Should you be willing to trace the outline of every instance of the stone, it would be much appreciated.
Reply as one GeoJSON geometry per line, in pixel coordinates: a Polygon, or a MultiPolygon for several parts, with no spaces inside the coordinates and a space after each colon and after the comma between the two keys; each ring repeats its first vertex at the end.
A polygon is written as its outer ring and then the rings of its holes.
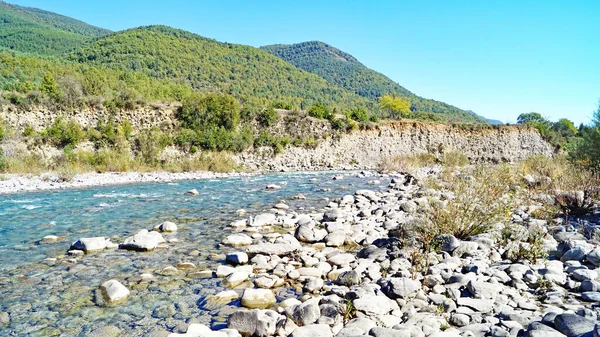
{"type": "Polygon", "coordinates": [[[248,263],[248,256],[246,253],[242,252],[233,252],[235,253],[230,253],[226,255],[226,262],[227,262],[233,265],[240,265],[248,263]]]}
{"type": "Polygon", "coordinates": [[[527,332],[528,337],[564,337],[565,335],[549,326],[545,324],[538,322],[531,322],[528,327],[527,332]]]}
{"type": "Polygon", "coordinates": [[[225,245],[236,247],[239,246],[243,246],[252,244],[252,238],[245,234],[238,233],[234,234],[231,234],[221,241],[225,245]]]}
{"type": "Polygon", "coordinates": [[[470,323],[470,319],[469,316],[465,314],[456,313],[451,316],[450,321],[453,325],[460,327],[466,326],[470,323]]]}
{"type": "Polygon", "coordinates": [[[217,331],[213,331],[208,327],[202,324],[194,324],[189,325],[187,329],[185,334],[176,333],[172,333],[167,336],[170,337],[230,337],[239,336],[239,334],[229,335],[225,330],[217,331]]]}
{"type": "Polygon", "coordinates": [[[199,193],[196,189],[192,189],[188,191],[184,194],[194,196],[199,195],[199,193]]]}
{"type": "Polygon", "coordinates": [[[460,306],[465,306],[470,308],[478,312],[483,313],[488,313],[493,310],[494,302],[489,299],[477,299],[473,298],[459,297],[457,300],[457,304],[460,306]]]}
{"type": "Polygon", "coordinates": [[[292,310],[291,317],[294,321],[301,326],[306,326],[315,323],[320,318],[321,312],[319,306],[319,299],[317,298],[307,300],[307,301],[294,307],[290,308],[292,310]]]}
{"type": "Polygon", "coordinates": [[[598,278],[598,274],[599,273],[594,270],[584,269],[577,269],[571,273],[571,276],[574,280],[579,281],[594,280],[598,278]]]}
{"type": "Polygon", "coordinates": [[[354,270],[350,270],[348,271],[342,272],[337,278],[335,281],[335,284],[350,287],[356,285],[357,285],[361,282],[360,275],[354,270]]]}
{"type": "Polygon", "coordinates": [[[108,304],[118,304],[123,303],[129,298],[130,292],[125,286],[118,281],[113,279],[105,282],[100,286],[100,289],[104,299],[108,304]]]}
{"type": "Polygon", "coordinates": [[[72,250],[80,250],[86,253],[101,251],[105,249],[112,244],[109,239],[102,237],[92,237],[90,238],[82,238],[74,242],[73,243],[70,248],[72,250]]]}
{"type": "Polygon", "coordinates": [[[5,326],[9,324],[10,322],[10,317],[9,313],[5,312],[0,312],[0,326],[5,326]]]}
{"type": "Polygon", "coordinates": [[[276,303],[277,301],[274,294],[271,290],[267,289],[253,289],[249,288],[244,290],[241,300],[241,306],[248,308],[266,308],[270,307],[276,303]]]}
{"type": "Polygon", "coordinates": [[[409,332],[408,335],[405,331],[388,328],[380,327],[373,327],[369,332],[369,336],[378,337],[410,337],[412,336],[409,332]]]}
{"type": "Polygon", "coordinates": [[[54,243],[58,241],[59,237],[55,235],[46,235],[48,236],[44,236],[40,241],[42,243],[54,243]]]}
{"type": "Polygon", "coordinates": [[[267,186],[266,184],[266,189],[269,190],[274,190],[281,189],[281,186],[276,184],[268,184],[267,186]]]}
{"type": "Polygon", "coordinates": [[[147,230],[143,229],[133,236],[128,238],[119,246],[121,249],[141,251],[149,251],[153,250],[160,244],[165,242],[165,241],[161,234],[157,232],[150,232],[147,230]]]}
{"type": "Polygon", "coordinates": [[[597,267],[600,266],[600,247],[598,247],[594,249],[587,254],[586,259],[595,266],[597,267]]]}
{"type": "Polygon", "coordinates": [[[353,254],[337,254],[328,259],[328,262],[335,265],[342,266],[346,266],[355,261],[356,260],[353,254]]]}
{"type": "Polygon", "coordinates": [[[394,299],[397,298],[404,298],[414,294],[421,289],[421,282],[405,277],[400,278],[395,278],[383,279],[382,286],[382,291],[389,297],[394,299]]]}
{"type": "Polygon", "coordinates": [[[468,289],[475,298],[479,298],[494,299],[500,292],[501,288],[499,285],[486,282],[476,281],[471,280],[467,285],[468,289]]]}
{"type": "Polygon", "coordinates": [[[329,234],[325,237],[326,245],[332,247],[339,247],[343,245],[346,239],[346,235],[345,233],[341,231],[337,231],[329,234]]]}
{"type": "Polygon", "coordinates": [[[563,262],[570,261],[581,261],[586,257],[586,253],[584,249],[581,247],[575,247],[565,252],[561,258],[562,263],[563,262]]]}
{"type": "Polygon", "coordinates": [[[176,232],[178,229],[176,224],[172,222],[168,221],[166,221],[154,227],[155,232],[156,231],[163,232],[176,232]]]}
{"type": "Polygon", "coordinates": [[[290,207],[286,204],[282,202],[276,204],[272,207],[278,210],[288,210],[289,208],[290,207]]]}
{"type": "Polygon", "coordinates": [[[304,195],[299,193],[300,194],[298,194],[291,198],[294,200],[304,200],[307,198],[304,195]]]}
{"type": "Polygon", "coordinates": [[[271,225],[276,224],[276,215],[272,213],[264,213],[262,214],[256,215],[252,221],[250,222],[250,226],[257,227],[261,227],[267,225],[271,225]]]}
{"type": "Polygon", "coordinates": [[[333,337],[331,329],[329,325],[323,324],[316,324],[312,325],[299,327],[293,331],[289,337],[333,337]]]}
{"type": "Polygon", "coordinates": [[[222,291],[211,297],[210,296],[210,300],[215,302],[222,303],[228,303],[239,298],[239,294],[236,291],[232,290],[225,290],[227,291],[222,291]]]}
{"type": "Polygon", "coordinates": [[[343,211],[341,209],[337,208],[333,208],[328,210],[324,213],[323,220],[326,221],[335,221],[340,218],[342,218],[344,215],[343,211]]]}
{"type": "Polygon", "coordinates": [[[582,294],[581,292],[582,300],[589,302],[595,302],[600,303],[600,292],[583,292],[582,294]]]}
{"type": "Polygon", "coordinates": [[[308,292],[314,292],[322,289],[324,285],[324,283],[323,279],[319,278],[312,277],[307,279],[305,284],[304,286],[304,290],[308,292]]]}
{"type": "Polygon", "coordinates": [[[554,320],[554,324],[556,329],[569,337],[579,337],[589,333],[593,331],[595,326],[595,322],[587,319],[581,316],[574,314],[566,313],[557,315],[554,320]]]}
{"type": "Polygon", "coordinates": [[[121,331],[118,327],[114,326],[105,326],[103,327],[99,327],[94,329],[90,332],[85,335],[85,337],[117,337],[121,336],[122,332],[121,331]]]}
{"type": "Polygon", "coordinates": [[[253,255],[259,254],[266,255],[273,255],[282,256],[291,254],[300,249],[302,245],[298,244],[270,243],[259,243],[261,244],[251,245],[246,248],[246,253],[253,255]]]}
{"type": "Polygon", "coordinates": [[[448,234],[437,236],[436,241],[440,243],[441,250],[446,252],[451,253],[457,248],[460,246],[461,241],[452,235],[448,234]]]}
{"type": "Polygon", "coordinates": [[[261,310],[256,309],[252,310],[238,310],[229,316],[227,326],[228,328],[237,330],[242,336],[250,336],[265,337],[274,335],[277,327],[277,320],[279,315],[275,312],[271,310],[261,310]]]}
{"type": "Polygon", "coordinates": [[[223,285],[227,287],[233,288],[241,284],[248,279],[249,276],[247,272],[241,271],[235,271],[226,277],[223,281],[223,285]]]}
{"type": "Polygon", "coordinates": [[[363,312],[368,315],[384,315],[390,312],[393,308],[388,298],[384,296],[368,296],[364,297],[361,297],[353,301],[353,304],[356,309],[363,312]]]}
{"type": "Polygon", "coordinates": [[[270,275],[266,276],[262,276],[257,278],[253,280],[254,283],[257,287],[262,288],[268,289],[280,286],[284,283],[283,279],[281,279],[278,277],[273,275],[270,275]]]}

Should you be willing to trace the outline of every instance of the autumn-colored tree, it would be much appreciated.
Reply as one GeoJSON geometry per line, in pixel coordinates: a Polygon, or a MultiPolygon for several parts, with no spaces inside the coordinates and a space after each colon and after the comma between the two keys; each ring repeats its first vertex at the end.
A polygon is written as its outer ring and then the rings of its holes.
{"type": "Polygon", "coordinates": [[[406,118],[410,113],[410,109],[411,105],[408,101],[393,94],[394,95],[386,95],[379,97],[379,104],[381,109],[388,112],[392,118],[406,118]]]}

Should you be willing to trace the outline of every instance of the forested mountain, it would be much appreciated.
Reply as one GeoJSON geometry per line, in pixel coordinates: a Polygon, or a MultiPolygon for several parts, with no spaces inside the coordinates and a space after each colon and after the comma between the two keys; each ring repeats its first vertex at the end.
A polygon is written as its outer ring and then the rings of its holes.
{"type": "Polygon", "coordinates": [[[21,52],[48,55],[60,55],[93,38],[108,34],[108,30],[89,25],[80,21],[54,13],[34,8],[24,7],[10,4],[0,1],[0,47],[21,52]]]}
{"type": "Polygon", "coordinates": [[[0,1],[0,57],[5,63],[0,64],[0,90],[13,91],[26,94],[32,91],[44,92],[43,77],[57,81],[61,90],[73,86],[86,97],[114,102],[122,96],[150,100],[178,100],[193,91],[228,93],[242,101],[245,106],[264,107],[271,105],[306,109],[317,103],[328,105],[331,110],[340,113],[360,106],[375,114],[382,112],[377,100],[385,94],[396,94],[410,103],[411,117],[458,122],[486,122],[484,119],[444,103],[418,97],[385,76],[367,68],[350,55],[320,42],[309,42],[291,46],[281,45],[267,46],[261,49],[243,45],[220,42],[185,31],[165,26],[150,26],[131,29],[114,33],[65,16],[37,9],[13,5],[0,1]],[[50,59],[40,60],[40,56],[54,56],[50,59]],[[10,55],[7,50],[17,52],[10,55]]]}
{"type": "Polygon", "coordinates": [[[338,49],[319,41],[313,41],[290,45],[284,45],[280,44],[260,47],[264,50],[294,65],[299,68],[318,75],[330,82],[368,99],[374,100],[386,94],[395,94],[411,102],[411,110],[424,113],[451,115],[450,119],[485,122],[485,120],[460,109],[445,103],[420,97],[396,83],[386,76],[366,67],[352,56],[338,49]]]}
{"type": "Polygon", "coordinates": [[[242,45],[218,42],[189,32],[164,26],[147,26],[115,33],[101,38],[78,49],[69,56],[70,60],[91,65],[140,72],[157,79],[168,79],[202,91],[222,91],[238,97],[247,97],[262,98],[272,101],[283,101],[300,107],[300,104],[329,103],[337,103],[365,105],[370,104],[367,100],[321,78],[316,75],[299,69],[279,58],[257,48],[242,45]]]}

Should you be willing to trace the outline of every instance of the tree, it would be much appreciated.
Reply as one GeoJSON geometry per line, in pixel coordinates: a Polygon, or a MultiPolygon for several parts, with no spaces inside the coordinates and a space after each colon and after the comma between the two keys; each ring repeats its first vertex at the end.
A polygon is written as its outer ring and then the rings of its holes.
{"type": "Polygon", "coordinates": [[[600,103],[593,115],[591,127],[586,128],[581,131],[582,137],[583,138],[578,147],[573,155],[575,158],[587,162],[596,173],[600,172],[600,103]]]}
{"type": "Polygon", "coordinates": [[[411,105],[408,101],[393,94],[394,95],[386,95],[379,97],[379,104],[381,109],[388,112],[392,118],[404,118],[410,115],[410,111],[411,105]]]}
{"type": "Polygon", "coordinates": [[[517,119],[517,124],[533,124],[538,123],[545,124],[549,124],[548,120],[544,118],[541,114],[535,112],[531,112],[529,113],[524,113],[519,115],[517,119]]]}
{"type": "Polygon", "coordinates": [[[564,118],[562,118],[555,123],[553,124],[552,129],[560,135],[561,137],[566,138],[570,138],[576,136],[578,133],[578,129],[575,127],[573,122],[568,119],[564,118]]]}
{"type": "Polygon", "coordinates": [[[230,131],[236,129],[240,122],[240,106],[237,100],[232,95],[213,93],[205,95],[196,93],[189,96],[184,100],[178,117],[182,121],[183,127],[198,131],[220,128],[230,131]]]}
{"type": "Polygon", "coordinates": [[[42,80],[41,84],[40,91],[46,94],[52,99],[56,101],[60,100],[60,92],[57,85],[55,77],[49,72],[46,72],[42,80]]]}

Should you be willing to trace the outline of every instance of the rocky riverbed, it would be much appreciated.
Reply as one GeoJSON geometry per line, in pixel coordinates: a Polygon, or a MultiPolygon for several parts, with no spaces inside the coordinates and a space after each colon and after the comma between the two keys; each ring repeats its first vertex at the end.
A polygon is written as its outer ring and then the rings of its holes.
{"type": "MultiPolygon", "coordinates": [[[[163,305],[154,307],[152,316],[163,320],[164,329],[142,330],[127,335],[228,337],[237,336],[376,336],[502,336],[600,336],[600,250],[598,246],[599,218],[594,214],[576,218],[565,216],[541,220],[538,216],[540,207],[554,201],[542,196],[510,210],[509,222],[496,224],[491,231],[461,239],[448,235],[436,238],[437,248],[424,253],[419,243],[403,234],[423,212],[442,205],[454,196],[444,191],[427,189],[420,183],[430,175],[439,175],[437,170],[422,170],[420,174],[362,175],[363,187],[348,192],[313,210],[300,206],[304,196],[299,194],[276,203],[266,212],[237,212],[241,215],[215,237],[219,251],[202,267],[183,261],[144,272],[126,277],[106,275],[107,280],[81,290],[92,293],[95,306],[86,308],[101,315],[108,308],[133,302],[142,303],[151,297],[161,296],[163,305]],[[169,302],[169,291],[163,289],[172,289],[173,294],[187,294],[192,301],[169,302]],[[207,282],[188,287],[185,278],[203,278],[207,282]],[[207,321],[198,311],[199,307],[208,312],[219,312],[207,321]]],[[[147,254],[140,251],[180,250],[180,254],[195,254],[172,236],[179,228],[176,223],[163,222],[117,242],[90,236],[72,244],[67,255],[51,262],[63,265],[70,263],[80,274],[91,261],[111,257],[105,262],[114,264],[130,254],[147,254]]],[[[123,331],[113,322],[119,319],[118,314],[84,333],[90,336],[117,336],[123,331]]],[[[12,312],[8,310],[0,314],[0,323],[10,325],[12,312]]],[[[271,183],[267,188],[275,190],[289,187],[271,183]]],[[[349,175],[337,175],[327,178],[342,181],[349,175]]],[[[77,313],[77,305],[67,308],[77,313]]]]}

